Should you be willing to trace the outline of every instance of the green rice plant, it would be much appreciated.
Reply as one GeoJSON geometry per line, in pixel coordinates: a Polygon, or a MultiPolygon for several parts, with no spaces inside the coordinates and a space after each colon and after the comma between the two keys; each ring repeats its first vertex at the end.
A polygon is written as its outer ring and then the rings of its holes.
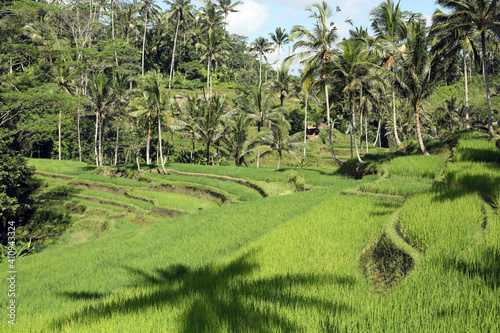
{"type": "Polygon", "coordinates": [[[79,175],[83,173],[91,173],[95,168],[95,166],[87,165],[86,163],[74,161],[66,160],[63,161],[47,159],[38,159],[30,158],[27,163],[31,166],[35,166],[36,170],[50,173],[54,173],[66,175],[79,175]]]}
{"type": "Polygon", "coordinates": [[[406,196],[404,197],[427,192],[432,188],[434,182],[432,179],[424,178],[418,178],[394,176],[389,178],[382,178],[375,182],[371,182],[363,184],[359,188],[361,191],[375,193],[393,195],[406,196]]]}
{"type": "Polygon", "coordinates": [[[473,162],[463,162],[459,163],[454,163],[448,166],[444,174],[446,181],[452,184],[459,185],[478,192],[482,195],[490,200],[494,205],[498,206],[500,202],[500,167],[493,164],[473,162]]]}
{"type": "Polygon", "coordinates": [[[417,195],[407,200],[401,211],[399,219],[399,225],[403,234],[416,248],[424,252],[431,248],[436,252],[444,252],[448,255],[456,255],[463,251],[474,234],[480,229],[483,219],[482,206],[483,202],[477,195],[462,189],[445,188],[435,190],[435,193],[430,194],[417,195]]]}
{"type": "Polygon", "coordinates": [[[489,162],[500,163],[500,149],[496,148],[495,142],[483,139],[460,139],[458,146],[454,150],[454,154],[456,162],[489,162]]]}
{"type": "Polygon", "coordinates": [[[433,179],[440,173],[444,166],[445,161],[444,157],[437,155],[427,156],[418,155],[414,156],[397,157],[390,162],[389,173],[392,176],[398,175],[399,176],[414,177],[431,178],[433,179]]]}

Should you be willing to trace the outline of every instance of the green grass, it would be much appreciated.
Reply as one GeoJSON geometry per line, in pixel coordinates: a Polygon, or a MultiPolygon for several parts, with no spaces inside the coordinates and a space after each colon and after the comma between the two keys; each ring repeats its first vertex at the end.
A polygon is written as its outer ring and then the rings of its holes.
{"type": "Polygon", "coordinates": [[[500,164],[500,150],[495,146],[495,142],[482,139],[460,139],[458,146],[454,150],[455,160],[459,162],[492,162],[500,164]]]}
{"type": "Polygon", "coordinates": [[[444,165],[445,161],[444,157],[437,155],[428,156],[418,155],[416,156],[411,156],[399,157],[392,160],[390,164],[389,171],[389,175],[429,178],[433,179],[440,173],[444,165]]]}

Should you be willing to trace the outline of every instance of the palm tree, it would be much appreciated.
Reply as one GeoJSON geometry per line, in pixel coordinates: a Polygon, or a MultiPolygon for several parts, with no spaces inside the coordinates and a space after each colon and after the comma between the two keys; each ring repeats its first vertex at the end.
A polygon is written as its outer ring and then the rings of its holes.
{"type": "Polygon", "coordinates": [[[208,165],[210,161],[210,147],[216,134],[217,128],[219,126],[221,117],[225,106],[225,102],[224,98],[216,94],[212,100],[207,104],[206,104],[203,116],[195,119],[194,129],[196,138],[200,140],[204,143],[206,150],[206,164],[208,165]]]}
{"type": "Polygon", "coordinates": [[[93,109],[96,115],[95,138],[95,142],[94,149],[95,147],[96,165],[101,167],[103,160],[102,155],[102,122],[105,117],[107,111],[111,110],[114,100],[111,87],[111,80],[104,74],[99,74],[90,81],[88,95],[90,107],[93,109]]]}
{"type": "Polygon", "coordinates": [[[198,98],[196,94],[195,96],[188,97],[184,107],[181,114],[181,121],[183,121],[185,125],[185,130],[187,130],[191,137],[190,163],[194,162],[195,137],[196,129],[196,120],[203,117],[204,111],[206,107],[206,101],[198,98]]]}
{"type": "Polygon", "coordinates": [[[202,40],[200,44],[198,45],[201,49],[203,53],[200,59],[201,61],[206,60],[207,62],[207,92],[210,100],[212,96],[212,92],[211,67],[212,63],[222,63],[224,55],[228,53],[225,47],[227,43],[223,37],[223,31],[219,29],[216,29],[208,32],[208,38],[202,40]]]}
{"type": "Polygon", "coordinates": [[[116,121],[116,133],[115,156],[114,165],[118,165],[118,158],[119,138],[120,126],[124,119],[124,108],[128,103],[131,92],[128,88],[129,82],[128,76],[122,73],[114,73],[113,79],[111,83],[111,87],[113,92],[114,100],[113,104],[114,112],[114,117],[116,121]]]}
{"type": "Polygon", "coordinates": [[[396,81],[396,85],[404,96],[408,98],[411,103],[414,112],[415,126],[418,142],[421,150],[424,155],[429,155],[423,143],[421,132],[420,115],[421,101],[432,93],[433,89],[437,81],[443,74],[435,70],[437,62],[431,58],[430,48],[431,44],[431,38],[428,34],[429,29],[425,26],[425,22],[419,21],[415,21],[410,24],[407,38],[406,49],[403,55],[403,63],[404,69],[402,77],[394,76],[396,81]]]}
{"type": "Polygon", "coordinates": [[[146,35],[147,27],[150,17],[158,15],[161,10],[159,6],[155,4],[156,0],[142,0],[138,5],[138,11],[143,15],[144,19],[144,31],[142,47],[142,76],[144,79],[144,69],[145,55],[145,51],[146,35]]]}
{"type": "Polygon", "coordinates": [[[222,146],[221,147],[224,152],[228,155],[230,155],[234,158],[236,166],[241,166],[242,163],[245,163],[245,157],[253,154],[258,150],[261,155],[263,146],[270,151],[269,147],[259,145],[261,139],[267,135],[267,131],[261,131],[252,137],[249,134],[249,129],[253,121],[251,117],[247,114],[242,113],[238,113],[234,120],[230,118],[227,119],[226,123],[228,135],[224,136],[221,141],[222,146]]]}
{"type": "MultiPolygon", "coordinates": [[[[396,57],[400,50],[398,49],[406,33],[404,14],[401,10],[401,0],[395,6],[392,0],[385,0],[387,1],[381,4],[370,13],[372,17],[372,28],[374,31],[380,45],[384,45],[381,49],[383,54],[384,64],[387,70],[393,71],[395,68],[396,57]]],[[[393,88],[392,95],[393,127],[395,140],[398,147],[402,144],[398,136],[397,129],[397,123],[395,97],[395,92],[393,88]]]]}
{"type": "MultiPolygon", "coordinates": [[[[285,45],[290,42],[289,34],[285,32],[287,30],[280,27],[276,28],[274,35],[273,33],[269,33],[270,39],[274,42],[275,46],[278,50],[278,64],[280,60],[280,50],[283,50],[283,45],[285,45]]],[[[277,74],[277,80],[278,78],[278,72],[277,74]]]]}
{"type": "Polygon", "coordinates": [[[270,84],[264,84],[260,86],[254,86],[248,93],[248,98],[245,102],[245,111],[250,114],[250,117],[256,125],[259,133],[261,128],[265,126],[269,129],[273,123],[279,119],[284,119],[283,112],[285,109],[280,107],[272,109],[273,97],[270,84]]]}
{"type": "Polygon", "coordinates": [[[358,160],[360,164],[364,164],[360,157],[357,142],[354,103],[353,96],[355,90],[359,89],[360,93],[360,101],[362,101],[363,82],[369,79],[374,80],[382,80],[375,75],[370,72],[377,69],[369,55],[368,50],[363,42],[353,39],[349,39],[339,43],[339,49],[335,52],[331,66],[331,74],[334,80],[342,82],[343,90],[349,93],[350,118],[351,128],[353,132],[356,154],[358,160]]]}
{"type": "Polygon", "coordinates": [[[289,131],[291,127],[288,121],[281,119],[271,127],[271,132],[273,136],[273,146],[278,152],[278,162],[277,169],[279,169],[282,157],[282,153],[286,152],[295,157],[296,157],[295,151],[302,146],[301,139],[301,133],[299,132],[294,134],[290,136],[289,131]]]}
{"type": "Polygon", "coordinates": [[[447,15],[438,9],[433,16],[433,25],[431,31],[431,33],[437,37],[437,43],[433,45],[431,52],[445,56],[452,56],[462,50],[463,60],[464,85],[465,101],[465,117],[466,129],[470,129],[469,118],[469,105],[467,67],[467,55],[471,58],[478,58],[478,51],[470,31],[460,29],[440,23],[441,22],[446,21],[447,15]]]}
{"type": "Polygon", "coordinates": [[[232,4],[232,0],[218,0],[218,3],[221,10],[224,15],[224,21],[226,26],[227,24],[227,17],[229,13],[233,12],[237,12],[239,11],[235,9],[235,7],[244,3],[241,1],[237,1],[233,3],[232,4]]]}
{"type": "MultiPolygon", "coordinates": [[[[70,95],[73,95],[73,88],[70,82],[70,73],[67,67],[59,66],[61,67],[57,67],[55,81],[58,87],[58,90],[62,91],[70,95]]],[[[61,131],[62,113],[62,109],[59,110],[58,134],[58,157],[60,161],[62,158],[62,146],[61,131]]]]}
{"type": "Polygon", "coordinates": [[[211,0],[205,2],[205,6],[200,9],[199,14],[201,20],[203,31],[209,33],[213,31],[218,29],[222,29],[224,24],[224,19],[217,7],[211,0]]]}
{"type": "Polygon", "coordinates": [[[274,83],[274,87],[278,90],[280,91],[280,105],[283,106],[284,102],[284,100],[292,87],[292,78],[290,74],[289,73],[289,66],[286,64],[282,64],[282,65],[277,72],[277,79],[274,83]]]}
{"type": "MultiPolygon", "coordinates": [[[[262,67],[262,59],[264,59],[267,64],[267,59],[266,54],[272,51],[271,46],[271,45],[266,38],[262,37],[257,37],[254,41],[250,46],[250,50],[251,52],[255,52],[255,56],[260,58],[259,59],[259,85],[262,85],[262,77],[261,73],[262,67]]],[[[267,80],[267,69],[266,71],[266,82],[267,80]]]]}
{"type": "Polygon", "coordinates": [[[480,34],[481,42],[481,56],[487,101],[488,113],[488,130],[491,138],[494,134],[492,120],[491,99],[488,73],[489,69],[487,54],[486,36],[488,32],[497,30],[499,26],[497,15],[497,1],[483,0],[468,1],[466,0],[437,0],[436,3],[440,5],[445,9],[450,10],[450,14],[435,14],[433,18],[436,26],[441,26],[440,29],[457,29],[463,33],[470,33],[474,31],[480,34]]]}
{"type": "Polygon", "coordinates": [[[169,91],[171,88],[171,83],[174,73],[175,56],[180,24],[185,21],[190,20],[194,20],[194,17],[191,12],[192,8],[195,6],[191,4],[191,0],[174,0],[172,1],[165,1],[170,7],[169,11],[165,17],[167,21],[173,17],[177,17],[176,31],[174,39],[174,44],[173,49],[169,80],[169,91]]]}
{"type": "MultiPolygon", "coordinates": [[[[162,74],[153,72],[147,75],[140,89],[140,94],[135,101],[138,105],[138,110],[130,114],[136,117],[144,115],[148,118],[149,127],[153,118],[156,118],[158,124],[158,128],[160,161],[163,173],[166,173],[164,165],[165,162],[163,158],[161,125],[162,123],[162,116],[165,112],[168,100],[168,96],[165,92],[166,88],[164,83],[162,74]]],[[[147,163],[150,165],[149,148],[151,133],[150,126],[148,132],[147,163]]]]}
{"type": "Polygon", "coordinates": [[[339,165],[343,165],[344,162],[337,158],[334,152],[331,135],[331,126],[329,96],[327,80],[328,74],[326,64],[331,60],[335,41],[338,38],[337,29],[332,22],[328,22],[333,13],[324,0],[321,4],[315,4],[305,10],[311,12],[310,17],[316,20],[314,27],[311,31],[302,26],[295,25],[292,29],[292,35],[294,38],[305,38],[305,40],[298,40],[293,47],[294,51],[301,48],[305,50],[288,57],[286,61],[292,61],[296,60],[305,62],[306,65],[303,71],[303,80],[312,80],[318,72],[320,79],[316,83],[323,83],[325,95],[329,144],[332,157],[339,165]]]}

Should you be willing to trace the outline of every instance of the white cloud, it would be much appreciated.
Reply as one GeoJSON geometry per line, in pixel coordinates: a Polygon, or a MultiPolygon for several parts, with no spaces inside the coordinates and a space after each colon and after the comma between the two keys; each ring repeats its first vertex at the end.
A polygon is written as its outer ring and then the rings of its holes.
{"type": "Polygon", "coordinates": [[[244,3],[237,7],[238,12],[228,14],[228,32],[246,36],[251,35],[262,29],[266,24],[269,18],[268,8],[266,4],[260,4],[254,1],[244,1],[244,3]]]}

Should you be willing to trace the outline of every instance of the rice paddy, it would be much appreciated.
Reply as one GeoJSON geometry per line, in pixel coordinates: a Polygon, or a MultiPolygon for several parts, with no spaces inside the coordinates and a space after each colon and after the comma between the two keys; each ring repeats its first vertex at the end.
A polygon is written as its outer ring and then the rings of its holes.
{"type": "MultiPolygon", "coordinates": [[[[265,198],[256,190],[238,183],[200,176],[144,174],[142,181],[93,175],[91,168],[75,163],[34,161],[48,185],[39,195],[65,204],[72,203],[86,206],[86,212],[72,212],[78,223],[66,232],[56,244],[37,254],[17,259],[19,287],[16,326],[26,332],[377,332],[500,332],[500,217],[495,209],[498,202],[498,165],[477,153],[456,153],[465,150],[484,149],[483,144],[461,139],[448,163],[443,156],[405,156],[389,161],[387,174],[355,180],[340,176],[330,169],[300,168],[278,171],[270,167],[259,168],[209,167],[176,164],[169,167],[182,172],[228,176],[253,182],[271,194],[265,198]],[[304,178],[309,191],[295,193],[288,180],[296,175],[304,178]],[[159,191],[160,186],[184,188],[189,185],[206,191],[177,192],[159,191]],[[81,229],[92,214],[96,215],[94,228],[81,229]],[[219,194],[228,200],[213,200],[207,189],[219,194]],[[61,170],[72,179],[54,177],[61,170]],[[161,209],[185,214],[167,216],[161,209]],[[106,230],[98,232],[100,225],[107,222],[106,230]],[[141,217],[148,223],[138,223],[136,218],[141,217]],[[384,200],[397,195],[401,200],[384,200]]],[[[8,295],[1,293],[0,302],[4,313],[8,295]]],[[[14,331],[4,320],[0,325],[3,332],[14,331]]]]}

